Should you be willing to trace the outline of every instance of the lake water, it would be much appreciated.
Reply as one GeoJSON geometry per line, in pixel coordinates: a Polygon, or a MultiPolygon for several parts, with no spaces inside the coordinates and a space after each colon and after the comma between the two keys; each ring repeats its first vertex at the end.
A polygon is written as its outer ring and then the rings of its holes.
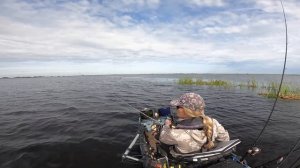
{"type": "MultiPolygon", "coordinates": [[[[206,114],[220,121],[230,133],[231,138],[239,138],[243,143],[239,145],[238,153],[243,154],[259,133],[271,110],[274,100],[259,96],[255,90],[248,89],[199,86],[188,86],[178,85],[175,81],[184,76],[205,79],[217,79],[228,80],[238,83],[254,79],[262,83],[273,81],[279,82],[281,75],[247,75],[179,74],[173,75],[126,75],[55,77],[27,78],[0,79],[0,168],[94,168],[141,167],[137,165],[129,165],[121,162],[121,156],[135,135],[137,127],[138,114],[135,110],[147,107],[167,107],[171,99],[176,98],[185,92],[196,92],[203,96],[207,105],[206,114]]],[[[300,135],[300,101],[279,100],[271,120],[258,145],[262,148],[262,153],[255,157],[248,157],[249,165],[256,166],[289,151],[300,135]]],[[[285,75],[285,82],[300,86],[300,75],[285,75]]],[[[291,156],[288,163],[290,164],[300,155],[300,151],[296,150],[291,156]]]]}

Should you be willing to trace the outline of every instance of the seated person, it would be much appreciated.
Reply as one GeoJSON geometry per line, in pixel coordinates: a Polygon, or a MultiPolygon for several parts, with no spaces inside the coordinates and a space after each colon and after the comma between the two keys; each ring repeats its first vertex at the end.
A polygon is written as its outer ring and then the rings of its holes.
{"type": "Polygon", "coordinates": [[[224,128],[218,121],[207,116],[204,113],[205,104],[203,99],[200,95],[193,93],[186,93],[181,96],[178,100],[174,100],[170,102],[171,106],[176,107],[176,115],[178,118],[178,123],[184,126],[175,128],[171,128],[172,122],[169,118],[166,120],[161,132],[159,140],[164,143],[170,145],[174,145],[176,152],[185,153],[189,153],[199,151],[206,151],[212,149],[215,145],[214,141],[229,141],[229,134],[224,128]],[[198,129],[192,128],[195,121],[197,121],[198,129]],[[193,123],[189,125],[187,123],[193,123]]]}

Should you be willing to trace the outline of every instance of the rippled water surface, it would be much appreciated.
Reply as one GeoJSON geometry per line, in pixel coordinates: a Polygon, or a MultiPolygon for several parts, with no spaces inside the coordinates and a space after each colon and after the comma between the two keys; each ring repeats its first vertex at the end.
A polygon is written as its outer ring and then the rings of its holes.
{"type": "MultiPolygon", "coordinates": [[[[136,165],[130,165],[121,163],[121,156],[135,135],[137,127],[138,114],[132,107],[139,109],[146,107],[163,107],[168,106],[170,100],[186,92],[196,92],[203,96],[207,103],[206,114],[218,119],[229,131],[232,138],[239,138],[243,141],[238,150],[241,155],[256,138],[270,112],[274,100],[259,96],[255,90],[232,88],[226,89],[218,87],[196,86],[183,86],[176,84],[176,80],[183,75],[131,75],[115,76],[85,76],[0,79],[0,168],[65,168],[140,167],[136,165]]],[[[248,159],[251,165],[258,165],[290,150],[300,135],[300,101],[293,101],[279,100],[270,123],[258,144],[264,150],[261,154],[253,158],[248,159]]],[[[250,80],[254,78],[260,82],[279,81],[280,75],[189,75],[206,79],[223,79],[237,82],[250,80]]],[[[300,86],[300,76],[290,75],[285,77],[286,82],[300,86]]],[[[296,150],[291,157],[289,164],[299,156],[300,152],[296,150]]]]}

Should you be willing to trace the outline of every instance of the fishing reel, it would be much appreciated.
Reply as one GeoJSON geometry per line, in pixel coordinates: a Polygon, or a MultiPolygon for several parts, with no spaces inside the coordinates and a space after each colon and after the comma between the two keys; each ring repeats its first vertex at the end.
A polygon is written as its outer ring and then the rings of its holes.
{"type": "Polygon", "coordinates": [[[161,130],[161,125],[153,124],[151,127],[151,131],[153,136],[157,139],[159,139],[159,135],[161,130]]]}
{"type": "Polygon", "coordinates": [[[254,156],[261,152],[261,149],[257,147],[254,146],[249,149],[248,150],[240,160],[241,163],[246,163],[246,162],[245,158],[249,155],[254,156]]]}
{"type": "Polygon", "coordinates": [[[142,113],[140,115],[141,119],[148,119],[149,117],[153,118],[154,116],[154,110],[149,108],[143,108],[145,109],[141,110],[142,113]]]}
{"type": "Polygon", "coordinates": [[[253,147],[251,148],[246,152],[252,156],[254,156],[261,152],[261,149],[257,147],[253,147]]]}
{"type": "Polygon", "coordinates": [[[147,137],[149,146],[148,147],[148,155],[152,160],[156,160],[158,156],[158,150],[157,148],[160,143],[159,140],[160,133],[161,129],[161,125],[153,123],[151,126],[151,128],[149,132],[148,131],[148,135],[147,137]]]}

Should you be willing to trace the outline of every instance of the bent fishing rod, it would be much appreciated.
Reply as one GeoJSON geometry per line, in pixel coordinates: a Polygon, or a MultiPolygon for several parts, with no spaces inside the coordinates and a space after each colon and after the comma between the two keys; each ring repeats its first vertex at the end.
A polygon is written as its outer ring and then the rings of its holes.
{"type": "MultiPolygon", "coordinates": [[[[160,121],[152,117],[151,117],[143,112],[143,111],[138,109],[134,107],[128,103],[123,99],[119,96],[118,97],[113,95],[113,97],[115,97],[117,99],[121,100],[121,102],[122,102],[131,108],[135,111],[139,113],[147,118],[151,120],[158,125],[164,126],[163,125],[165,124],[160,121]]],[[[128,84],[124,84],[128,87],[129,89],[129,85],[128,84]]],[[[149,107],[150,107],[147,103],[146,105],[149,107]]],[[[143,89],[146,93],[148,91],[146,91],[143,89]]]]}
{"type": "Polygon", "coordinates": [[[300,160],[300,156],[291,165],[289,168],[299,168],[300,167],[300,164],[298,164],[297,166],[295,166],[298,162],[300,160]],[[295,166],[295,167],[294,166],[295,166]]]}
{"type": "Polygon", "coordinates": [[[286,67],[287,56],[288,40],[288,32],[287,25],[286,16],[284,8],[282,1],[283,0],[280,0],[282,11],[284,19],[285,27],[285,35],[286,39],[285,46],[285,54],[283,68],[280,82],[279,86],[274,103],[273,104],[271,111],[263,127],[253,144],[252,144],[250,149],[248,149],[248,150],[241,159],[241,161],[244,161],[246,157],[250,155],[254,156],[255,155],[261,151],[261,149],[257,147],[257,144],[266,128],[270,121],[271,117],[272,116],[276,106],[278,100],[282,85],[285,73],[286,67]]]}
{"type": "Polygon", "coordinates": [[[289,151],[282,155],[278,156],[277,157],[273,159],[263,163],[255,167],[256,168],[260,168],[266,165],[268,165],[273,162],[276,161],[278,162],[276,163],[278,163],[282,162],[284,157],[285,157],[292,151],[292,153],[298,151],[300,148],[299,146],[298,148],[297,148],[293,150],[289,151]]]}
{"type": "Polygon", "coordinates": [[[285,158],[286,159],[284,159],[279,163],[278,168],[280,168],[283,164],[284,163],[285,163],[290,156],[293,150],[294,151],[298,145],[300,141],[300,138],[298,138],[298,139],[294,145],[293,147],[285,158]]]}
{"type": "Polygon", "coordinates": [[[120,100],[128,106],[130,107],[137,112],[138,112],[147,118],[151,120],[155,123],[159,125],[163,125],[160,121],[153,118],[149,116],[142,111],[137,109],[125,101],[120,97],[117,97],[113,95],[113,97],[114,97],[120,100]]]}

